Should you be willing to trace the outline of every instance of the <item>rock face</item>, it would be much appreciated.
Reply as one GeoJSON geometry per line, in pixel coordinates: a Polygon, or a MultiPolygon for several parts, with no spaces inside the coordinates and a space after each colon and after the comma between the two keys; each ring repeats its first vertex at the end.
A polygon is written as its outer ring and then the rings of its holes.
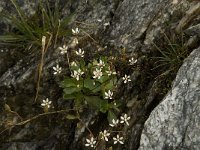
{"type": "MultiPolygon", "coordinates": [[[[200,20],[197,16],[200,6],[198,2],[190,3],[185,0],[180,1],[177,5],[171,5],[172,0],[81,0],[71,1],[59,0],[63,8],[63,15],[74,13],[72,21],[77,22],[70,24],[73,28],[77,26],[81,27],[96,40],[98,47],[88,44],[82,49],[92,49],[94,54],[99,47],[107,47],[108,51],[113,49],[121,54],[121,49],[125,47],[127,55],[126,64],[118,67],[123,70],[121,72],[130,74],[132,82],[126,85],[120,85],[118,98],[125,103],[120,113],[128,113],[131,117],[130,126],[123,129],[126,134],[126,139],[124,145],[115,145],[114,150],[137,150],[138,148],[147,150],[152,149],[173,149],[177,148],[188,149],[198,149],[199,138],[198,133],[199,118],[198,87],[199,82],[198,73],[200,54],[198,49],[194,51],[184,64],[180,70],[172,90],[159,106],[155,109],[143,128],[144,124],[151,111],[160,101],[164,95],[159,91],[163,91],[158,87],[166,83],[156,78],[161,74],[152,73],[151,63],[152,41],[155,39],[159,39],[162,31],[170,24],[170,29],[175,29],[179,23],[179,30],[183,28],[186,34],[191,37],[186,44],[194,48],[199,40],[199,24],[200,20]],[[139,59],[134,67],[128,66],[128,60],[132,57],[139,59]],[[185,11],[190,10],[185,17],[185,11]],[[141,133],[144,127],[142,138],[141,133]],[[141,136],[141,146],[139,144],[141,136]]],[[[5,48],[0,45],[1,50],[0,53],[0,110],[3,114],[0,118],[0,132],[4,129],[5,119],[8,123],[17,122],[19,118],[14,114],[6,114],[4,108],[5,103],[9,104],[12,110],[19,113],[24,119],[32,117],[36,114],[42,113],[40,102],[33,105],[36,89],[36,79],[37,68],[40,58],[32,55],[26,55],[17,50],[13,51],[5,48]]],[[[78,150],[87,149],[84,145],[88,132],[78,128],[76,123],[63,119],[62,115],[55,114],[50,116],[38,118],[33,122],[29,122],[6,131],[0,137],[0,149],[12,150],[17,149],[36,150],[40,149],[57,150],[78,150]]],[[[62,91],[57,82],[58,78],[53,75],[52,67],[59,63],[62,68],[66,67],[66,58],[59,55],[59,52],[54,49],[49,49],[45,55],[43,73],[38,99],[41,101],[47,97],[51,99],[56,110],[71,108],[72,104],[63,100],[62,95],[62,91]]],[[[90,110],[81,117],[89,127],[96,123],[96,128],[100,130],[107,126],[105,117],[97,116],[90,110]]],[[[18,0],[21,7],[29,15],[33,14],[38,1],[25,0],[27,1],[18,0]]],[[[0,11],[6,9],[15,14],[16,14],[9,0],[0,3],[0,11]]],[[[8,28],[4,23],[0,22],[1,34],[8,28]]],[[[63,70],[64,75],[68,70],[63,70]]]]}
{"type": "Polygon", "coordinates": [[[199,99],[200,93],[200,48],[199,48],[194,51],[191,54],[186,60],[178,72],[177,76],[173,84],[172,90],[170,91],[164,99],[152,112],[145,124],[142,134],[140,144],[140,150],[151,150],[158,149],[162,150],[166,149],[197,150],[200,148],[200,134],[199,130],[200,124],[200,103],[199,99]]]}

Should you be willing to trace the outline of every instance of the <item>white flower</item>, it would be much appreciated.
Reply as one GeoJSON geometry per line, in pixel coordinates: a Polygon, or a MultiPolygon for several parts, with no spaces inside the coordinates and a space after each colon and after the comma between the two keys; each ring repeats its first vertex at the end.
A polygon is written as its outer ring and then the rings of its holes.
{"type": "Polygon", "coordinates": [[[113,94],[114,93],[109,90],[108,92],[105,92],[105,99],[112,99],[113,94]]]}
{"type": "Polygon", "coordinates": [[[102,60],[99,60],[99,64],[98,62],[97,67],[98,65],[101,69],[102,68],[106,65],[105,64],[102,60]]]}
{"type": "Polygon", "coordinates": [[[84,74],[84,72],[81,72],[83,71],[79,68],[77,71],[77,74],[80,76],[84,74]]]}
{"type": "Polygon", "coordinates": [[[119,122],[118,118],[117,120],[113,119],[111,124],[108,124],[112,127],[117,126],[119,122]]]}
{"type": "Polygon", "coordinates": [[[95,72],[94,70],[93,72],[94,76],[92,77],[95,78],[100,79],[103,74],[101,70],[101,69],[96,68],[95,72]]]}
{"type": "Polygon", "coordinates": [[[44,99],[41,105],[41,106],[45,107],[50,108],[50,106],[52,102],[51,100],[50,102],[48,98],[47,97],[45,101],[44,99]]]}
{"type": "Polygon", "coordinates": [[[75,72],[70,75],[78,81],[80,78],[80,77],[77,73],[77,71],[73,71],[75,72]]]}
{"type": "Polygon", "coordinates": [[[117,144],[119,141],[120,144],[124,144],[123,139],[123,137],[121,137],[118,135],[115,137],[113,137],[114,143],[115,144],[117,144]]]}
{"type": "Polygon", "coordinates": [[[109,75],[107,76],[116,75],[116,72],[111,70],[110,65],[108,68],[108,71],[105,72],[109,75]]]}
{"type": "Polygon", "coordinates": [[[133,57],[130,59],[129,60],[130,65],[134,65],[137,61],[137,59],[134,59],[133,57]]]}
{"type": "Polygon", "coordinates": [[[76,62],[72,61],[74,62],[71,62],[71,66],[75,66],[76,67],[77,66],[76,62]]]}
{"type": "Polygon", "coordinates": [[[79,74],[78,76],[77,71],[73,71],[75,72],[71,73],[71,77],[76,78],[76,80],[79,80],[79,74]]]}
{"type": "Polygon", "coordinates": [[[58,64],[54,67],[53,68],[55,76],[56,74],[60,74],[62,70],[61,66],[60,68],[58,64]]]}
{"type": "Polygon", "coordinates": [[[76,78],[76,80],[79,80],[81,75],[85,74],[83,73],[85,72],[82,72],[80,68],[76,71],[75,69],[74,72],[71,76],[74,78],[76,78]]]}
{"type": "Polygon", "coordinates": [[[79,48],[79,49],[80,50],[76,51],[76,55],[81,56],[79,57],[84,57],[84,51],[81,51],[83,50],[79,48]]]}
{"type": "Polygon", "coordinates": [[[59,47],[59,48],[61,52],[59,53],[63,54],[67,53],[68,47],[69,46],[63,45],[63,47],[59,47]]]}
{"type": "Polygon", "coordinates": [[[108,136],[109,138],[110,134],[107,130],[102,131],[104,132],[100,132],[100,133],[102,137],[101,139],[105,139],[103,140],[108,141],[108,136]]]}
{"type": "Polygon", "coordinates": [[[112,75],[112,72],[113,71],[109,70],[105,72],[109,75],[107,76],[110,76],[112,75]]]}
{"type": "Polygon", "coordinates": [[[101,19],[97,19],[98,22],[102,22],[102,20],[101,19]]]}
{"type": "Polygon", "coordinates": [[[72,29],[72,34],[75,35],[79,34],[80,31],[79,28],[74,28],[76,29],[72,29]]]}
{"type": "Polygon", "coordinates": [[[95,147],[96,142],[92,136],[91,139],[86,139],[86,143],[87,142],[85,145],[86,146],[95,147]]]}
{"type": "Polygon", "coordinates": [[[124,114],[124,116],[121,116],[120,119],[121,119],[120,123],[125,123],[129,126],[128,120],[130,120],[130,117],[127,116],[127,114],[124,114]]]}
{"type": "Polygon", "coordinates": [[[103,24],[104,26],[105,27],[110,25],[110,22],[105,23],[103,24]]]}
{"type": "Polygon", "coordinates": [[[122,78],[124,81],[124,83],[126,83],[130,81],[131,81],[130,76],[128,76],[125,74],[126,75],[122,78]]]}

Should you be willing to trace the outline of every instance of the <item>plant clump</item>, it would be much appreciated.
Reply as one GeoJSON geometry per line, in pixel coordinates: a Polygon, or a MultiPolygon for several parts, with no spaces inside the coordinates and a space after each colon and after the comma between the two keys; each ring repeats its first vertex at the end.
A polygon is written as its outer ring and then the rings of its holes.
{"type": "MultiPolygon", "coordinates": [[[[67,27],[69,21],[69,17],[61,18],[60,10],[58,6],[58,0],[52,10],[48,1],[43,2],[39,1],[38,11],[33,16],[29,17],[19,7],[15,0],[10,0],[17,11],[17,16],[12,16],[5,12],[1,15],[13,25],[13,30],[12,30],[4,35],[0,36],[0,44],[25,50],[42,49],[41,60],[38,66],[37,74],[38,76],[36,88],[35,102],[36,106],[40,100],[41,101],[39,105],[43,113],[34,116],[27,119],[22,118],[1,131],[0,134],[14,127],[23,125],[44,116],[47,116],[53,114],[64,114],[66,119],[76,122],[83,124],[87,130],[89,134],[86,138],[84,146],[94,148],[100,146],[101,142],[104,141],[107,148],[112,149],[112,145],[124,144],[126,139],[126,133],[122,132],[125,126],[129,126],[129,122],[132,117],[127,114],[123,114],[121,107],[123,102],[116,95],[118,91],[117,86],[122,82],[125,86],[131,82],[131,75],[123,73],[122,80],[118,80],[121,78],[118,73],[114,64],[113,56],[103,55],[96,55],[88,57],[92,59],[87,59],[86,55],[89,55],[85,48],[83,43],[81,47],[80,42],[85,43],[80,40],[82,40],[81,35],[89,37],[96,45],[97,43],[88,33],[78,27],[77,26],[69,31],[67,27]],[[70,109],[65,108],[59,111],[59,108],[55,108],[54,101],[50,97],[42,100],[39,98],[40,83],[45,63],[45,52],[50,48],[59,50],[61,55],[66,59],[68,73],[64,74],[65,68],[61,67],[62,65],[57,61],[52,67],[52,73],[57,80],[60,86],[63,90],[63,101],[69,101],[72,105],[70,109]],[[107,127],[97,133],[93,133],[89,126],[81,119],[84,110],[91,109],[97,114],[104,114],[107,118],[107,127]],[[61,39],[69,35],[71,35],[71,41],[66,44],[65,42],[60,47],[61,39]]],[[[131,57],[128,61],[123,49],[123,54],[118,61],[123,60],[124,64],[132,66],[137,63],[137,59],[131,57]]]]}
{"type": "Polygon", "coordinates": [[[185,43],[186,38],[183,33],[181,35],[177,35],[173,33],[172,33],[169,35],[163,32],[163,38],[160,38],[160,40],[152,43],[155,50],[157,50],[157,55],[151,58],[155,60],[155,62],[153,70],[160,70],[162,71],[161,75],[163,75],[171,73],[176,73],[182,64],[184,60],[190,53],[190,51],[185,43]]]}
{"type": "Polygon", "coordinates": [[[10,13],[5,11],[0,14],[1,18],[7,21],[7,23],[11,25],[12,29],[8,32],[3,35],[0,36],[0,45],[4,45],[17,48],[19,49],[32,50],[37,50],[42,46],[40,40],[41,40],[43,36],[47,37],[46,41],[49,41],[49,47],[52,46],[56,46],[58,39],[69,34],[70,33],[67,26],[69,23],[71,16],[69,16],[62,18],[61,12],[61,8],[59,6],[59,1],[55,1],[54,6],[52,7],[49,2],[48,0],[43,1],[39,0],[38,5],[36,11],[33,15],[29,16],[27,16],[25,11],[22,10],[15,0],[10,0],[14,7],[16,11],[17,15],[15,16],[10,14],[10,13]]]}

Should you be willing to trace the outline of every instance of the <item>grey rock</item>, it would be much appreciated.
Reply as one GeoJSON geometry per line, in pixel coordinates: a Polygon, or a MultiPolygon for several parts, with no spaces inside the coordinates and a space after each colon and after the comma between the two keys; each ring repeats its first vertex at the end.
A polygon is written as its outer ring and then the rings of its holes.
{"type": "MultiPolygon", "coordinates": [[[[149,78],[148,73],[142,76],[142,70],[146,68],[143,64],[147,58],[146,54],[151,50],[151,41],[159,36],[160,31],[165,28],[165,22],[170,21],[173,15],[180,11],[180,8],[184,10],[190,6],[186,0],[182,0],[177,6],[171,6],[171,0],[144,0],[140,1],[136,0],[78,0],[76,1],[69,1],[64,8],[64,15],[74,12],[73,22],[75,21],[97,40],[100,48],[106,45],[110,46],[114,45],[116,49],[121,46],[126,48],[129,54],[128,57],[137,56],[137,53],[142,53],[140,58],[138,58],[138,64],[141,68],[135,71],[133,67],[129,71],[132,81],[127,85],[120,85],[118,98],[123,101],[127,101],[127,107],[122,110],[125,113],[131,115],[130,127],[124,130],[127,135],[124,147],[120,145],[112,148],[118,150],[124,149],[133,150],[138,149],[141,132],[143,128],[143,124],[146,119],[146,115],[150,112],[146,109],[153,104],[157,94],[154,86],[152,86],[152,81],[143,82],[145,77],[149,78]],[[141,82],[144,84],[145,88],[140,87],[141,82]],[[138,100],[139,95],[142,100],[138,100]]],[[[14,58],[4,58],[10,56],[14,56],[2,52],[0,55],[0,92],[2,99],[0,99],[0,110],[6,102],[11,101],[19,113],[23,112],[24,118],[28,118],[30,114],[37,114],[43,110],[40,107],[40,102],[33,106],[32,104],[35,94],[35,75],[37,72],[37,66],[39,62],[39,58],[24,56],[19,60],[14,58]]],[[[30,150],[41,149],[64,149],[75,150],[84,149],[85,139],[89,134],[84,128],[78,129],[75,124],[68,122],[59,122],[52,127],[46,127],[49,120],[49,126],[60,119],[59,118],[46,120],[45,116],[44,118],[36,120],[37,124],[31,123],[32,126],[27,128],[19,127],[17,131],[13,129],[10,136],[7,136],[8,143],[3,143],[4,147],[12,149],[17,148],[30,150]],[[16,142],[13,140],[23,140],[27,140],[27,142],[16,142]],[[43,121],[43,124],[39,124],[43,121]]],[[[59,78],[52,76],[52,67],[57,63],[64,64],[65,59],[61,56],[53,49],[49,49],[46,55],[43,73],[43,78],[41,82],[39,101],[47,97],[53,100],[53,104],[58,108],[70,108],[71,102],[63,103],[61,90],[56,82],[59,78]]],[[[92,122],[99,121],[98,123],[103,123],[97,125],[99,129],[103,129],[105,125],[96,115],[89,111],[83,115],[83,119],[88,126],[93,126],[92,122]]],[[[21,1],[19,0],[21,8],[29,14],[33,13],[36,2],[21,1]]],[[[6,2],[0,3],[0,11],[4,9],[9,9],[12,4],[6,2]]],[[[87,44],[88,49],[95,49],[92,44],[87,44]]],[[[172,21],[175,27],[180,18],[172,21]]],[[[181,142],[180,135],[176,140],[181,142]]],[[[177,136],[181,133],[177,130],[177,136]]],[[[166,118],[170,116],[165,115],[166,118]]],[[[13,13],[13,8],[11,12],[13,13]]]]}
{"type": "Polygon", "coordinates": [[[182,30],[187,28],[193,19],[194,21],[194,18],[198,18],[197,17],[200,12],[200,4],[199,2],[195,2],[189,7],[191,8],[187,11],[186,12],[185,16],[182,18],[176,28],[176,32],[179,33],[181,33],[182,30]]]}
{"type": "Polygon", "coordinates": [[[200,71],[200,47],[192,52],[190,56],[186,59],[184,63],[178,72],[171,91],[170,91],[159,105],[153,110],[148,119],[145,123],[140,142],[140,146],[139,150],[152,150],[159,149],[157,150],[165,149],[196,150],[200,149],[200,134],[199,130],[200,124],[200,103],[199,99],[200,91],[200,75],[199,77],[200,71]]]}
{"type": "Polygon", "coordinates": [[[18,149],[23,150],[32,150],[36,149],[37,145],[37,143],[29,142],[13,142],[12,144],[8,144],[3,147],[3,149],[10,150],[20,150],[18,149]]]}
{"type": "Polygon", "coordinates": [[[156,16],[160,13],[161,7],[163,11],[166,7],[168,7],[170,3],[169,0],[154,0],[156,1],[148,0],[137,1],[131,0],[124,0],[119,6],[116,11],[115,14],[113,21],[114,21],[111,32],[111,37],[118,37],[119,41],[124,36],[127,34],[127,37],[135,39],[141,38],[141,36],[145,33],[149,26],[154,20],[156,16]]]}
{"type": "Polygon", "coordinates": [[[200,37],[200,24],[199,24],[189,27],[186,31],[185,29],[185,33],[191,36],[198,35],[196,36],[200,37]]]}
{"type": "MultiPolygon", "coordinates": [[[[34,14],[36,10],[37,9],[35,9],[38,3],[38,0],[18,0],[16,1],[18,5],[20,8],[21,9],[27,13],[25,14],[29,16],[34,14]]],[[[16,11],[11,1],[1,1],[0,4],[0,12],[4,12],[4,10],[8,11],[16,15],[16,11]]]]}

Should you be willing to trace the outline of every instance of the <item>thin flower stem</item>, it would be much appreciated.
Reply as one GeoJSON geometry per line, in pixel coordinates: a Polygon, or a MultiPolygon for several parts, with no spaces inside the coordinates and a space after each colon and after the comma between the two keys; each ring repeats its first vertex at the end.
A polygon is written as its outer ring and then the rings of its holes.
{"type": "Polygon", "coordinates": [[[9,112],[14,114],[18,116],[20,119],[20,120],[24,120],[23,119],[17,112],[10,110],[9,112]]]}
{"type": "Polygon", "coordinates": [[[72,75],[71,65],[70,67],[70,62],[68,52],[67,50],[67,60],[70,72],[72,75]]]}
{"type": "Polygon", "coordinates": [[[48,115],[54,114],[65,113],[73,110],[75,109],[70,109],[66,110],[62,110],[50,112],[42,113],[38,115],[23,121],[17,123],[10,126],[6,128],[0,132],[0,135],[6,131],[16,126],[21,126],[28,123],[29,122],[30,122],[37,119],[37,118],[48,115]]]}

